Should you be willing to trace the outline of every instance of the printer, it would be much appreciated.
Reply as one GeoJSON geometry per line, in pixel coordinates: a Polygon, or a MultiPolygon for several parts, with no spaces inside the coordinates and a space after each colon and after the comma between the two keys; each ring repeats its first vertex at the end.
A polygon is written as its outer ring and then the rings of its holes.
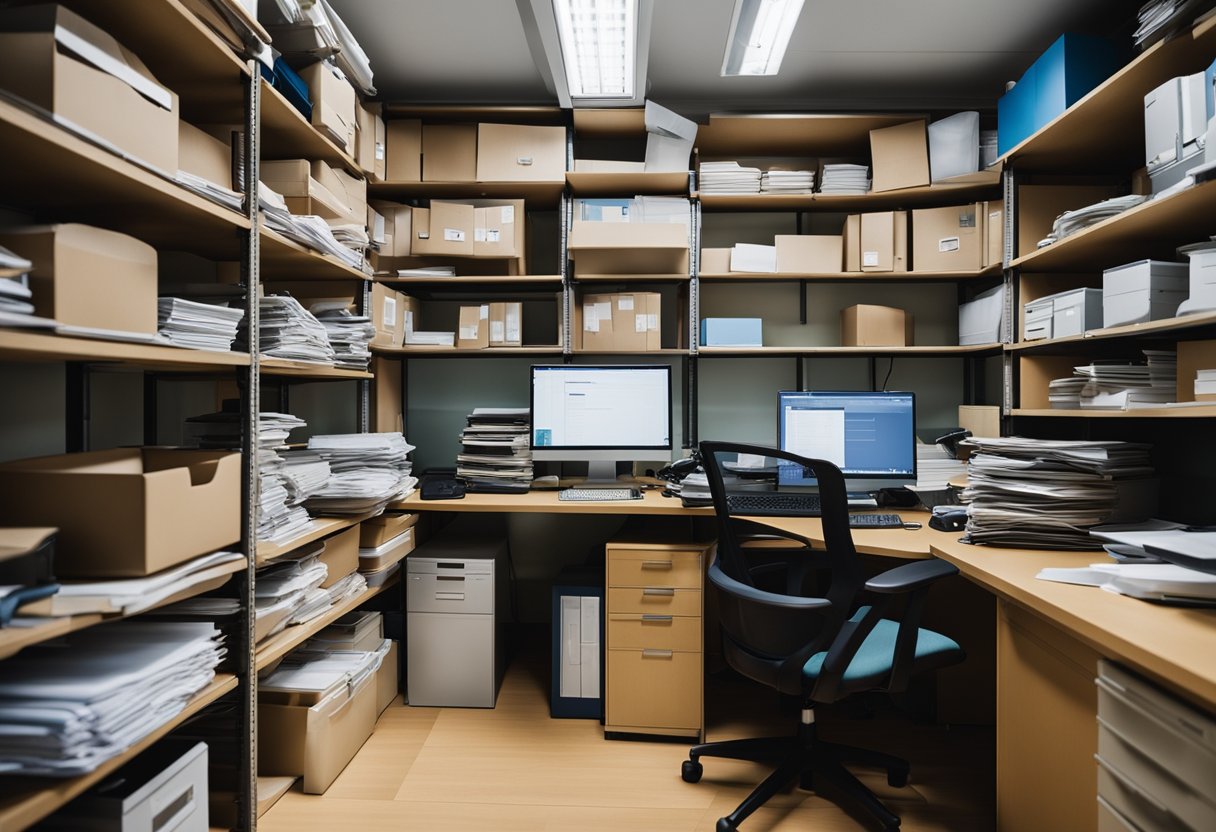
{"type": "Polygon", "coordinates": [[[1188,169],[1202,162],[1208,124],[1207,101],[1204,72],[1174,77],[1144,96],[1144,118],[1146,166],[1152,184],[1152,193],[1156,194],[1176,184],[1184,178],[1188,169]]]}

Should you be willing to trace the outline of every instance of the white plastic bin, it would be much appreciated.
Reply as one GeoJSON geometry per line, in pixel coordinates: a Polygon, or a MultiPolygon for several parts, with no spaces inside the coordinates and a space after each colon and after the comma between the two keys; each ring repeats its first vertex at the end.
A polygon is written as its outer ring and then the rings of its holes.
{"type": "Polygon", "coordinates": [[[949,116],[928,125],[928,134],[931,180],[935,182],[953,177],[977,172],[979,168],[979,151],[980,137],[978,112],[968,111],[949,116]]]}

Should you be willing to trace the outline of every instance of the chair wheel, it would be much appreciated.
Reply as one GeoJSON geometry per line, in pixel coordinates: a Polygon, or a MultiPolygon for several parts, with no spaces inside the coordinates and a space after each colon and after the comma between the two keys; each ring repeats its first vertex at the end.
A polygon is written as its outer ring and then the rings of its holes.
{"type": "Polygon", "coordinates": [[[716,832],[736,832],[737,826],[724,816],[718,820],[716,826],[716,832]]]}
{"type": "Polygon", "coordinates": [[[902,788],[907,786],[909,781],[909,770],[906,766],[902,768],[892,769],[888,771],[887,778],[888,785],[894,788],[902,788]]]}
{"type": "Polygon", "coordinates": [[[681,776],[684,781],[690,783],[695,783],[699,782],[703,774],[703,766],[699,761],[693,760],[687,760],[682,762],[681,771],[681,776]]]}

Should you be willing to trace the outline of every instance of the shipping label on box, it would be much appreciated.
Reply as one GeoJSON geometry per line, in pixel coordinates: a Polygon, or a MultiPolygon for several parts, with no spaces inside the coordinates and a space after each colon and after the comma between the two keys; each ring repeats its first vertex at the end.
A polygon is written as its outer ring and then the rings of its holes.
{"type": "Polygon", "coordinates": [[[482,349],[489,346],[489,303],[480,305],[460,307],[458,329],[456,345],[457,349],[482,349]]]}
{"type": "Polygon", "coordinates": [[[524,256],[524,200],[499,201],[480,200],[475,202],[474,233],[474,255],[479,257],[500,258],[515,258],[524,256]]]}
{"type": "Polygon", "coordinates": [[[591,294],[584,296],[581,304],[576,307],[576,337],[582,349],[591,350],[610,350],[615,348],[613,313],[615,297],[609,294],[591,294]]]}
{"type": "Polygon", "coordinates": [[[394,290],[378,282],[372,282],[370,316],[377,333],[371,344],[382,347],[393,348],[402,347],[407,325],[407,314],[416,311],[416,299],[394,290]]]}
{"type": "Polygon", "coordinates": [[[495,302],[490,304],[489,328],[489,346],[496,347],[522,346],[522,302],[495,302]]]}

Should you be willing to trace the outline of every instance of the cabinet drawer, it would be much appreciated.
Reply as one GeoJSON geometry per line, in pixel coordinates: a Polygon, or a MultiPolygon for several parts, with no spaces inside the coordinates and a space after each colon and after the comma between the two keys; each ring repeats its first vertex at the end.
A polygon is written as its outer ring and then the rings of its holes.
{"type": "Polygon", "coordinates": [[[607,556],[608,562],[608,583],[609,587],[640,586],[656,586],[698,589],[702,586],[702,568],[701,551],[659,550],[626,550],[609,547],[607,556]]]}
{"type": "Polygon", "coordinates": [[[701,590],[673,588],[657,586],[655,587],[609,587],[608,592],[608,613],[654,613],[701,617],[701,590]]]}
{"type": "Polygon", "coordinates": [[[702,619],[698,617],[687,617],[664,614],[635,614],[618,613],[610,615],[607,627],[607,644],[610,649],[627,648],[637,649],[652,648],[697,652],[702,651],[702,619]]]}
{"type": "Polygon", "coordinates": [[[636,728],[640,730],[673,728],[701,730],[702,654],[693,652],[624,650],[609,649],[606,685],[606,723],[611,726],[636,728]]]}

